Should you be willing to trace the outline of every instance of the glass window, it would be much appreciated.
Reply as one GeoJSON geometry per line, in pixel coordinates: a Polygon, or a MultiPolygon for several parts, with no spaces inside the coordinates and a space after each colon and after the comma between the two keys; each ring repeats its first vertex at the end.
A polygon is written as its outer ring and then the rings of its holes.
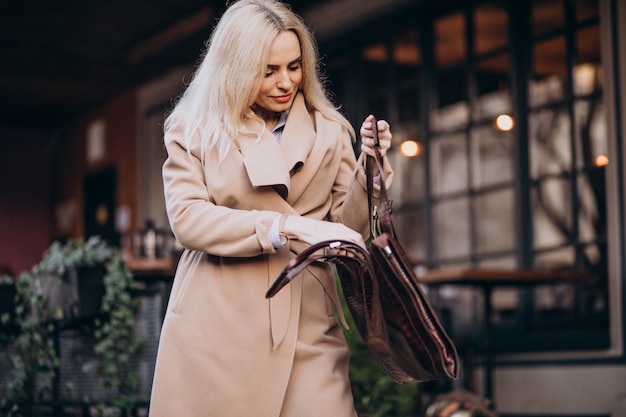
{"type": "Polygon", "coordinates": [[[565,19],[563,4],[563,0],[536,0],[532,1],[531,16],[532,35],[538,36],[564,27],[565,19]]]}
{"type": "Polygon", "coordinates": [[[434,47],[435,53],[435,62],[438,67],[448,67],[463,62],[466,58],[465,25],[465,16],[460,12],[438,18],[434,24],[435,43],[434,47]]]}
{"type": "Polygon", "coordinates": [[[529,98],[531,106],[537,106],[565,99],[565,92],[567,76],[566,51],[566,44],[564,35],[536,43],[533,48],[532,80],[529,91],[531,96],[529,98]]]}
{"type": "Polygon", "coordinates": [[[472,188],[477,189],[489,186],[511,182],[513,179],[514,168],[513,167],[513,140],[511,135],[497,129],[492,125],[473,128],[471,132],[471,154],[472,176],[472,188]]]}
{"type": "MultiPolygon", "coordinates": [[[[531,189],[531,194],[532,206],[531,206],[533,226],[533,248],[538,249],[556,247],[570,243],[572,238],[572,208],[570,204],[572,200],[571,182],[567,179],[559,178],[551,178],[542,181],[531,189]]],[[[572,259],[568,265],[573,265],[573,259],[572,259]]]]}
{"type": "MultiPolygon", "coordinates": [[[[423,224],[423,210],[416,208],[410,210],[394,211],[393,220],[394,218],[394,226],[400,240],[407,251],[411,259],[416,265],[421,261],[427,259],[426,255],[423,224]]],[[[394,199],[394,205],[396,204],[394,199]]]]}
{"type": "MultiPolygon", "coordinates": [[[[424,260],[435,268],[466,266],[493,268],[585,269],[600,278],[593,285],[494,290],[492,295],[498,349],[517,351],[583,349],[605,347],[608,340],[607,227],[606,164],[613,163],[603,93],[600,26],[597,0],[534,0],[514,3],[498,0],[472,0],[436,15],[424,15],[413,5],[414,23],[390,29],[365,45],[361,35],[344,51],[344,58],[327,64],[333,79],[347,85],[337,89],[355,105],[393,121],[394,147],[388,154],[395,172],[390,194],[394,202],[394,220],[398,234],[416,263],[424,260]],[[400,145],[407,139],[419,143],[420,153],[413,157],[403,156],[400,145]],[[496,128],[495,120],[502,114],[516,117],[509,131],[496,128]],[[512,10],[528,14],[531,23],[510,14],[512,10]],[[527,38],[528,44],[516,43],[527,38]]],[[[476,336],[482,322],[481,293],[471,288],[441,287],[441,299],[452,314],[454,334],[476,336]]]]}
{"type": "MultiPolygon", "coordinates": [[[[577,182],[579,203],[578,208],[578,230],[580,242],[595,242],[599,239],[605,240],[607,236],[606,219],[607,221],[605,203],[606,199],[605,186],[605,172],[604,168],[600,168],[593,170],[589,170],[583,173],[579,174],[577,182]]],[[[591,262],[587,265],[597,264],[597,262],[591,262]]]]}
{"type": "Polygon", "coordinates": [[[438,195],[468,190],[468,175],[467,144],[465,134],[449,134],[432,140],[430,147],[430,158],[432,191],[434,195],[438,195]]]}
{"type": "Polygon", "coordinates": [[[529,122],[530,174],[532,178],[537,178],[551,174],[559,174],[570,170],[572,162],[572,153],[570,135],[570,120],[567,107],[561,106],[562,107],[549,108],[539,111],[530,115],[529,122]]]}
{"type": "Polygon", "coordinates": [[[477,61],[475,71],[478,100],[474,108],[474,120],[481,120],[489,118],[494,118],[501,114],[511,114],[513,109],[512,106],[510,86],[510,76],[511,72],[510,63],[510,58],[508,53],[502,53],[487,59],[482,59],[477,61]]]}
{"type": "Polygon", "coordinates": [[[363,49],[364,86],[363,93],[365,97],[365,109],[367,113],[375,114],[379,118],[389,118],[389,114],[387,94],[388,88],[387,80],[388,80],[387,74],[389,55],[389,49],[385,43],[377,43],[363,49]]]}
{"type": "Polygon", "coordinates": [[[474,36],[474,47],[475,53],[479,55],[508,46],[508,18],[506,10],[498,3],[493,1],[478,5],[474,10],[474,25],[475,29],[474,36]]]}
{"type": "MultiPolygon", "coordinates": [[[[420,53],[418,32],[413,29],[409,29],[394,37],[393,52],[393,57],[396,86],[398,93],[398,115],[399,121],[403,130],[412,129],[416,129],[419,116],[418,106],[419,102],[419,67],[421,59],[420,53]],[[411,126],[405,126],[406,123],[411,126]]],[[[411,139],[416,139],[416,132],[412,133],[411,139]]],[[[400,138],[401,141],[407,138],[400,138]]]]}
{"type": "Polygon", "coordinates": [[[577,100],[574,105],[574,114],[576,130],[577,156],[577,167],[581,168],[585,167],[590,168],[607,165],[609,163],[608,140],[607,142],[608,133],[606,130],[606,118],[603,101],[599,98],[591,100],[577,100]]]}
{"type": "Polygon", "coordinates": [[[460,257],[467,257],[471,252],[470,229],[470,213],[469,200],[466,196],[461,198],[451,199],[435,203],[433,207],[433,223],[435,232],[432,237],[434,241],[435,254],[435,258],[441,261],[451,258],[460,257]]]}
{"type": "MultiPolygon", "coordinates": [[[[388,153],[388,157],[393,168],[394,172],[393,186],[389,190],[389,198],[393,200],[393,207],[400,207],[408,203],[414,207],[423,201],[424,193],[424,171],[423,156],[408,157],[397,151],[393,150],[388,153]]],[[[394,127],[394,138],[397,136],[394,127]]]]}
{"type": "Polygon", "coordinates": [[[474,208],[473,212],[475,217],[474,222],[476,229],[476,251],[480,254],[504,251],[509,251],[515,249],[515,200],[514,189],[510,188],[481,194],[474,198],[474,208]]]}
{"type": "Polygon", "coordinates": [[[584,21],[590,19],[599,18],[599,9],[598,0],[577,0],[572,3],[574,3],[576,19],[579,21],[584,21]]]}

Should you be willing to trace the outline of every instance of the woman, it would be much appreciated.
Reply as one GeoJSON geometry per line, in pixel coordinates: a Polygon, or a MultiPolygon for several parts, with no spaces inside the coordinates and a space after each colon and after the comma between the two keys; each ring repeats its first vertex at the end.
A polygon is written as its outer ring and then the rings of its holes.
{"type": "MultiPolygon", "coordinates": [[[[318,57],[312,37],[301,20],[286,6],[273,0],[241,0],[231,4],[214,29],[204,58],[188,88],[165,123],[165,144],[169,156],[163,167],[166,203],[172,231],[186,249],[180,259],[162,331],[153,386],[150,415],[154,417],[243,417],[347,417],[356,416],[348,378],[349,353],[342,331],[333,314],[339,299],[332,272],[328,267],[310,267],[270,301],[263,296],[293,254],[314,243],[330,239],[345,239],[363,245],[363,234],[368,232],[367,198],[363,156],[357,162],[351,145],[356,132],[327,99],[318,74],[318,57]]],[[[371,116],[361,125],[362,153],[373,154],[371,116]]],[[[379,120],[378,127],[383,155],[392,141],[388,123],[379,120]]],[[[385,162],[385,178],[390,179],[391,171],[385,162]]]]}

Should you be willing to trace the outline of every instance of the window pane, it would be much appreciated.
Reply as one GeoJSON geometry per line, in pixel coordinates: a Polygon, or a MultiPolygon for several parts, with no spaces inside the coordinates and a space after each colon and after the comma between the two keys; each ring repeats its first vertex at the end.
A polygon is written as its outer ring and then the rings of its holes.
{"type": "Polygon", "coordinates": [[[589,168],[599,166],[603,166],[609,163],[607,128],[603,103],[601,98],[593,100],[577,100],[574,104],[574,110],[576,129],[577,153],[577,168],[585,167],[589,168]]]}
{"type": "Polygon", "coordinates": [[[431,126],[434,131],[448,131],[455,130],[466,127],[470,119],[470,108],[467,102],[467,86],[465,73],[460,70],[446,73],[442,72],[438,74],[437,85],[437,95],[438,107],[431,116],[431,126]]]}
{"type": "Polygon", "coordinates": [[[592,18],[597,18],[599,15],[599,9],[598,0],[576,0],[574,3],[575,9],[576,19],[580,21],[586,20],[592,18]]]}
{"type": "Polygon", "coordinates": [[[572,200],[570,184],[568,180],[559,178],[554,178],[542,181],[531,190],[531,206],[533,226],[533,248],[538,249],[559,246],[569,242],[572,235],[572,226],[571,203],[572,200]]]}
{"type": "Polygon", "coordinates": [[[538,269],[555,269],[570,268],[575,265],[575,250],[571,247],[564,248],[561,248],[556,250],[543,252],[535,255],[534,267],[538,269]]]}
{"type": "Polygon", "coordinates": [[[496,252],[510,250],[515,247],[515,199],[514,190],[511,188],[488,193],[475,197],[474,202],[474,209],[476,233],[476,250],[480,253],[496,252]]]}
{"type": "Polygon", "coordinates": [[[599,168],[582,173],[578,177],[578,212],[579,240],[585,242],[592,242],[599,238],[607,238],[606,212],[605,203],[606,199],[605,184],[605,169],[599,168]]]}
{"type": "Polygon", "coordinates": [[[566,53],[566,43],[564,37],[559,37],[536,43],[533,48],[533,79],[529,86],[530,102],[531,106],[536,106],[561,100],[565,98],[565,81],[567,76],[566,53]]]}
{"type": "Polygon", "coordinates": [[[513,180],[513,149],[512,136],[506,132],[502,132],[490,125],[472,129],[471,134],[472,187],[476,189],[491,185],[505,183],[513,180]]]}
{"type": "Polygon", "coordinates": [[[421,209],[415,209],[408,211],[398,211],[394,212],[394,225],[399,239],[407,250],[411,260],[415,264],[426,259],[425,247],[424,246],[423,213],[421,209]]]}
{"type": "MultiPolygon", "coordinates": [[[[394,208],[408,204],[415,205],[422,202],[424,193],[424,182],[425,180],[423,156],[409,157],[403,156],[401,153],[394,150],[393,152],[388,152],[387,155],[393,168],[394,172],[393,186],[389,189],[389,196],[393,201],[394,208]]],[[[394,140],[397,135],[394,128],[394,140]]]]}
{"type": "Polygon", "coordinates": [[[442,260],[447,258],[464,257],[469,256],[471,251],[469,221],[469,201],[467,197],[442,201],[433,205],[433,235],[435,258],[442,260]]]}
{"type": "Polygon", "coordinates": [[[534,0],[531,13],[531,18],[532,32],[535,36],[544,34],[564,27],[564,12],[562,0],[534,0]]]}
{"type": "Polygon", "coordinates": [[[556,174],[571,171],[572,155],[570,136],[570,121],[568,113],[565,107],[559,108],[550,108],[531,114],[529,121],[530,159],[530,172],[532,178],[537,178],[549,174],[556,174]]]}
{"type": "Polygon", "coordinates": [[[576,59],[577,63],[598,63],[601,61],[600,40],[600,30],[598,24],[578,30],[576,33],[576,59]]]}
{"type": "Polygon", "coordinates": [[[497,2],[488,2],[477,6],[474,12],[474,22],[475,26],[474,41],[475,52],[479,55],[493,50],[507,46],[509,42],[508,37],[508,17],[506,11],[497,2]]]}
{"type": "Polygon", "coordinates": [[[583,64],[576,65],[573,70],[573,84],[574,94],[577,96],[587,96],[600,90],[601,86],[601,79],[600,74],[602,69],[594,64],[590,63],[581,63],[583,64]]]}
{"type": "Polygon", "coordinates": [[[437,19],[434,24],[435,46],[435,64],[441,67],[447,67],[463,61],[466,57],[465,38],[465,18],[461,12],[449,15],[437,19]]]}
{"type": "Polygon", "coordinates": [[[388,104],[387,93],[388,87],[387,83],[388,51],[386,44],[379,43],[368,47],[363,50],[363,61],[364,77],[365,84],[369,88],[363,89],[366,100],[365,108],[368,113],[374,114],[381,118],[388,118],[388,104]]]}
{"type": "Polygon", "coordinates": [[[400,33],[394,37],[393,58],[397,66],[417,67],[421,62],[421,55],[419,47],[419,35],[417,31],[418,30],[410,29],[400,33]]]}
{"type": "Polygon", "coordinates": [[[510,62],[508,54],[501,54],[488,59],[481,60],[476,63],[476,78],[478,98],[478,102],[474,109],[474,119],[479,120],[497,116],[499,114],[512,112],[512,105],[510,87],[510,62]]]}
{"type": "Polygon", "coordinates": [[[431,185],[433,194],[436,195],[467,190],[468,186],[468,168],[466,138],[464,134],[454,134],[432,139],[430,147],[431,185]]]}
{"type": "Polygon", "coordinates": [[[340,105],[344,109],[350,111],[345,107],[348,105],[346,97],[348,96],[347,92],[348,86],[346,78],[347,68],[347,58],[343,55],[329,60],[326,66],[327,75],[329,83],[327,87],[334,99],[336,105],[340,105]]]}
{"type": "MultiPolygon", "coordinates": [[[[421,60],[418,42],[418,33],[414,30],[408,30],[401,33],[394,38],[393,56],[395,67],[395,79],[398,98],[398,117],[400,122],[406,122],[416,125],[419,113],[418,109],[419,97],[418,85],[419,85],[419,65],[421,60]]],[[[415,140],[417,136],[413,136],[411,139],[415,140]]]]}

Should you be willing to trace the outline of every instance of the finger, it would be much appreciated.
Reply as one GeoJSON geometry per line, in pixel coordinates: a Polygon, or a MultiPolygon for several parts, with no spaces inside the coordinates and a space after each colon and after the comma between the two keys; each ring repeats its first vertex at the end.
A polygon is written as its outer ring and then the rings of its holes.
{"type": "Polygon", "coordinates": [[[378,131],[381,133],[386,131],[389,130],[390,126],[388,122],[385,120],[379,120],[377,123],[378,131]]]}

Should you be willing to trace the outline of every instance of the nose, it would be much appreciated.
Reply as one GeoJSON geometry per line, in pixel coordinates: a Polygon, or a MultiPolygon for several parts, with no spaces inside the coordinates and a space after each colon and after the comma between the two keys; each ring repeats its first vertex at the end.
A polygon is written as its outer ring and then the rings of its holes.
{"type": "Polygon", "coordinates": [[[281,71],[280,73],[280,77],[277,84],[278,88],[287,90],[291,87],[292,83],[289,72],[287,71],[281,71]]]}

